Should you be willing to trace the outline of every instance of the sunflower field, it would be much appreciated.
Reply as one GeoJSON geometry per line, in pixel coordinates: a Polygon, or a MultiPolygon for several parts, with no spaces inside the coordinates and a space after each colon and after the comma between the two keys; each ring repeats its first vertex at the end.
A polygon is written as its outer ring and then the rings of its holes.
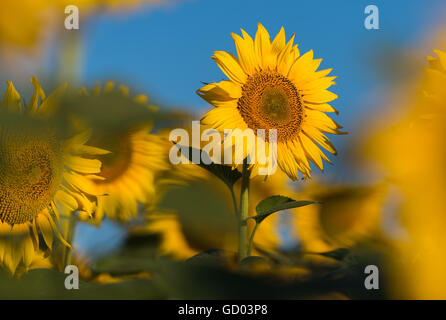
{"type": "Polygon", "coordinates": [[[446,299],[446,232],[446,207],[441,204],[446,196],[446,128],[442,121],[446,119],[446,4],[441,1],[377,1],[372,7],[365,1],[314,1],[120,0],[1,0],[0,11],[0,299],[10,299],[251,300],[446,299]]]}

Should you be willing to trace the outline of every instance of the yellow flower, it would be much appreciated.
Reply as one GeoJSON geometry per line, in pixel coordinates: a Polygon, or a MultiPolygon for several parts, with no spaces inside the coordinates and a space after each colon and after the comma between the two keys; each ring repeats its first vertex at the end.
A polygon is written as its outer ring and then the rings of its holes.
{"type": "Polygon", "coordinates": [[[15,276],[19,277],[23,274],[31,270],[40,269],[53,269],[54,267],[53,263],[51,261],[50,257],[42,251],[34,252],[34,256],[30,265],[26,268],[23,267],[23,265],[19,265],[15,272],[15,276]]]}
{"type": "Polygon", "coordinates": [[[435,71],[437,71],[445,75],[446,75],[446,52],[439,50],[432,50],[437,54],[438,58],[430,56],[428,56],[429,68],[427,68],[428,72],[435,71]]]}
{"type": "Polygon", "coordinates": [[[443,103],[446,98],[446,52],[438,50],[434,50],[438,57],[438,58],[428,56],[429,67],[425,69],[425,79],[422,88],[425,97],[422,97],[428,101],[422,101],[418,110],[423,113],[422,119],[430,119],[443,111],[444,106],[443,103]]]}
{"type": "MultiPolygon", "coordinates": [[[[110,218],[126,221],[137,216],[139,203],[147,203],[151,201],[155,193],[154,183],[157,173],[167,169],[168,165],[165,161],[166,143],[161,136],[149,133],[152,127],[152,120],[146,120],[141,123],[127,123],[122,117],[122,123],[117,126],[99,126],[93,130],[91,144],[96,147],[103,148],[111,152],[99,157],[103,165],[100,175],[103,179],[92,181],[90,187],[98,193],[107,195],[99,198],[98,208],[92,222],[99,223],[105,215],[110,218]]],[[[119,103],[113,104],[112,100],[106,100],[112,103],[102,107],[98,104],[91,106],[99,110],[91,110],[91,114],[106,112],[113,116],[115,110],[118,114],[127,112],[130,119],[131,110],[130,106],[119,103]]],[[[128,97],[128,89],[120,86],[121,98],[128,102],[132,102],[140,109],[146,108],[147,96],[138,96],[133,100],[128,97]]],[[[91,94],[105,97],[109,94],[116,94],[113,83],[108,81],[102,94],[100,86],[93,90],[91,94]]],[[[84,121],[88,124],[95,124],[96,120],[90,121],[88,114],[84,114],[80,121],[84,121]]]]}
{"type": "Polygon", "coordinates": [[[386,127],[373,130],[367,129],[368,133],[375,131],[366,147],[366,154],[376,162],[384,175],[392,184],[395,191],[396,209],[404,231],[404,236],[397,244],[397,250],[392,254],[393,258],[390,262],[392,267],[393,292],[394,298],[425,299],[446,299],[446,276],[444,272],[446,265],[446,254],[444,249],[446,221],[444,199],[446,195],[446,150],[444,142],[446,138],[445,122],[446,118],[446,108],[444,54],[437,50],[439,59],[428,57],[430,68],[426,69],[426,79],[421,84],[422,92],[406,90],[407,101],[399,101],[408,108],[407,113],[386,127]]]}
{"type": "Polygon", "coordinates": [[[13,1],[0,1],[0,40],[1,44],[5,44],[17,46],[30,47],[35,45],[41,39],[46,19],[49,18],[48,14],[45,9],[48,3],[48,0],[24,0],[19,2],[13,1]]]}
{"type": "MultiPolygon", "coordinates": [[[[164,162],[169,165],[168,170],[164,171],[163,174],[158,177],[157,182],[159,189],[166,190],[170,186],[189,184],[192,181],[197,181],[201,179],[209,179],[210,175],[209,172],[197,165],[191,162],[179,151],[179,155],[185,163],[181,162],[177,164],[173,164],[169,159],[170,151],[173,146],[173,142],[169,140],[170,131],[175,128],[170,128],[161,130],[160,135],[163,141],[160,141],[160,145],[164,147],[164,162]]],[[[191,137],[192,133],[191,128],[184,128],[191,137]]]]}
{"type": "Polygon", "coordinates": [[[176,214],[153,214],[148,216],[148,221],[144,228],[138,230],[139,232],[143,231],[153,234],[158,234],[160,237],[159,253],[163,255],[169,255],[176,259],[184,260],[194,255],[199,253],[199,250],[191,247],[185,236],[180,222],[176,214]]]}
{"type": "Polygon", "coordinates": [[[48,121],[41,120],[52,107],[55,95],[59,94],[63,87],[46,97],[37,80],[33,77],[34,95],[26,108],[22,108],[21,99],[12,82],[8,82],[8,87],[0,108],[2,115],[0,122],[0,264],[14,273],[19,266],[22,271],[30,268],[35,255],[39,248],[39,234],[41,234],[47,247],[51,250],[55,236],[68,246],[59,231],[57,225],[60,214],[78,211],[88,215],[92,214],[96,206],[95,192],[87,187],[101,169],[101,163],[93,157],[106,151],[86,146],[88,134],[84,133],[69,139],[64,139],[55,127],[48,121]],[[82,158],[80,154],[90,155],[90,159],[82,158]]]}
{"type": "MultiPolygon", "coordinates": [[[[156,206],[146,216],[147,222],[144,226],[136,229],[139,232],[145,232],[151,234],[158,234],[160,237],[159,253],[165,255],[169,255],[177,259],[186,259],[207,249],[211,249],[210,242],[216,243],[214,238],[211,242],[212,235],[208,235],[209,231],[206,225],[194,225],[193,233],[201,233],[204,237],[197,237],[191,242],[186,235],[188,230],[187,226],[183,226],[177,212],[160,212],[156,206]],[[209,240],[207,244],[205,239],[209,240]]],[[[290,195],[286,188],[286,175],[282,173],[278,173],[268,178],[265,182],[263,177],[255,177],[252,181],[252,196],[250,197],[251,205],[250,216],[256,215],[255,206],[262,200],[267,197],[278,194],[285,195],[290,195]]],[[[271,252],[278,248],[281,242],[278,233],[278,224],[281,218],[276,214],[269,217],[263,221],[257,231],[255,236],[252,255],[262,255],[262,251],[266,251],[271,252]]],[[[236,251],[236,233],[230,235],[227,239],[221,239],[221,247],[226,250],[236,251]]],[[[209,182],[216,181],[214,177],[207,175],[206,179],[209,182]]],[[[250,233],[254,226],[253,219],[248,224],[250,233]]],[[[197,177],[196,179],[202,180],[203,176],[197,177]]]]}
{"type": "Polygon", "coordinates": [[[321,202],[321,203],[294,209],[292,226],[295,234],[301,240],[303,250],[309,252],[326,252],[341,248],[351,247],[360,240],[363,240],[380,230],[381,215],[381,211],[385,198],[385,193],[382,186],[369,187],[349,186],[335,186],[325,187],[314,184],[312,184],[303,192],[302,197],[306,199],[321,202]]]}
{"type": "Polygon", "coordinates": [[[79,15],[81,20],[103,11],[122,11],[126,9],[132,10],[140,7],[145,4],[159,5],[168,0],[56,0],[25,0],[17,1],[5,0],[0,2],[0,50],[4,44],[14,47],[21,47],[29,49],[36,49],[38,45],[45,44],[46,36],[50,34],[56,24],[58,28],[63,28],[63,20],[66,16],[64,10],[67,5],[76,5],[79,9],[79,15]]]}
{"type": "MultiPolygon", "coordinates": [[[[331,69],[316,71],[323,59],[313,59],[313,50],[301,55],[296,45],[293,45],[294,34],[287,43],[283,27],[272,42],[264,26],[259,23],[254,40],[242,29],[243,38],[232,33],[237,50],[238,58],[227,52],[221,51],[214,52],[213,59],[229,79],[216,83],[208,84],[197,91],[200,96],[215,107],[202,118],[202,125],[222,132],[226,129],[239,129],[243,131],[248,128],[252,129],[257,136],[257,129],[265,129],[265,150],[269,150],[269,142],[268,129],[277,129],[277,161],[280,168],[293,180],[297,180],[299,170],[305,178],[311,176],[310,160],[320,169],[323,170],[323,160],[330,162],[319,146],[336,155],[336,150],[324,133],[341,134],[341,126],[331,119],[325,112],[338,112],[328,103],[337,98],[337,95],[327,90],[334,82],[335,77],[327,77],[331,69]]],[[[254,160],[258,151],[253,145],[243,147],[235,143],[235,152],[243,152],[243,158],[249,155],[254,160]]],[[[233,131],[236,138],[240,135],[233,131]]]]}

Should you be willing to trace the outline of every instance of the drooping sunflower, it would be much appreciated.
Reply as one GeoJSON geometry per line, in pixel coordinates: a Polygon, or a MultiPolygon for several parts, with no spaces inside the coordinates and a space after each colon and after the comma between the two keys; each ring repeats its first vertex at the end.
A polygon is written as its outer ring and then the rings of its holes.
{"type": "Polygon", "coordinates": [[[96,206],[96,195],[88,186],[89,182],[95,179],[95,174],[100,173],[101,163],[93,157],[106,151],[84,145],[88,139],[88,133],[83,133],[67,140],[52,121],[40,119],[52,108],[51,104],[54,99],[54,93],[47,97],[37,80],[33,77],[34,94],[27,107],[22,106],[21,99],[12,82],[8,82],[8,87],[0,107],[2,113],[0,121],[0,265],[7,268],[12,273],[19,269],[23,272],[32,266],[33,261],[39,250],[39,235],[41,235],[47,248],[51,250],[55,237],[68,246],[59,231],[58,224],[59,215],[79,211],[91,216],[96,206]],[[83,158],[79,154],[89,154],[91,159],[83,158]]]}
{"type": "Polygon", "coordinates": [[[128,88],[122,86],[115,90],[114,82],[108,82],[102,91],[100,85],[90,92],[82,91],[87,96],[95,96],[100,100],[93,100],[99,102],[91,105],[91,113],[85,113],[80,117],[80,121],[90,125],[99,124],[93,129],[91,144],[96,147],[103,148],[110,151],[110,153],[99,156],[103,166],[100,175],[102,179],[93,181],[89,186],[99,194],[107,194],[103,197],[100,197],[97,210],[91,222],[98,224],[105,215],[111,219],[126,221],[137,216],[139,203],[149,203],[155,193],[154,183],[157,173],[167,169],[169,164],[165,162],[165,155],[167,151],[166,142],[160,135],[150,133],[153,121],[149,119],[142,120],[133,118],[132,113],[155,108],[147,104],[147,97],[142,95],[131,100],[128,88]],[[103,112],[107,112],[114,122],[119,123],[115,126],[104,126],[98,123],[97,119],[93,119],[95,114],[102,118],[103,112]],[[125,114],[125,118],[119,115],[125,114]]]}
{"type": "MultiPolygon", "coordinates": [[[[257,136],[257,129],[265,129],[265,149],[269,150],[268,129],[277,129],[277,164],[293,180],[298,180],[298,172],[301,172],[304,178],[311,176],[310,160],[320,169],[323,170],[323,160],[330,162],[319,146],[336,155],[336,150],[324,133],[341,134],[341,126],[331,119],[325,112],[337,112],[329,103],[338,96],[327,90],[334,82],[335,77],[327,77],[331,69],[316,71],[323,59],[313,59],[313,50],[301,55],[296,45],[293,45],[294,34],[287,43],[283,27],[272,42],[265,27],[259,23],[254,40],[242,29],[242,36],[232,34],[236,47],[238,58],[228,52],[220,51],[214,52],[213,59],[229,79],[207,85],[197,91],[202,98],[214,106],[201,120],[204,126],[218,130],[222,132],[226,129],[252,129],[257,136]]],[[[255,146],[243,147],[243,157],[255,158],[255,146]]],[[[234,145],[235,150],[240,150],[240,146],[234,145]]],[[[234,137],[230,136],[231,145],[234,137]]]]}

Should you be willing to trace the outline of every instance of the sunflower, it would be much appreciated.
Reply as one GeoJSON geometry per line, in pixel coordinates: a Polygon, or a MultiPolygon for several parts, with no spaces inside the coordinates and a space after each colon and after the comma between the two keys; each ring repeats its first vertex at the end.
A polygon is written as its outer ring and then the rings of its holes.
{"type": "MultiPolygon", "coordinates": [[[[188,225],[180,220],[180,213],[170,210],[161,210],[156,203],[152,208],[147,208],[146,221],[145,225],[137,228],[133,231],[141,233],[156,234],[160,236],[159,253],[165,255],[169,255],[177,259],[184,260],[204,250],[212,248],[211,243],[215,243],[215,235],[210,232],[208,225],[195,223],[192,231],[188,225]],[[196,236],[196,233],[203,235],[201,238],[196,236]]],[[[279,236],[278,227],[280,220],[280,216],[276,214],[270,216],[262,222],[255,235],[253,249],[253,254],[257,255],[261,255],[264,250],[270,252],[275,250],[279,247],[281,240],[279,236]]],[[[256,214],[254,207],[266,197],[278,194],[289,195],[286,189],[286,175],[282,173],[277,173],[271,177],[266,181],[260,177],[256,177],[252,179],[253,190],[252,192],[250,217],[256,214]]],[[[209,188],[219,188],[220,184],[214,177],[206,172],[204,172],[200,175],[197,174],[194,180],[209,183],[209,188]]],[[[221,240],[220,246],[226,250],[235,250],[236,234],[231,234],[225,240],[221,240]]],[[[162,193],[156,202],[161,202],[166,188],[172,187],[163,183],[163,186],[157,186],[158,193],[162,193]]],[[[253,220],[249,220],[249,231],[252,232],[254,225],[253,220]]],[[[189,180],[184,180],[182,184],[190,184],[194,182],[189,176],[189,180]]],[[[191,166],[189,170],[204,170],[196,166],[191,166]]]]}
{"type": "Polygon", "coordinates": [[[57,1],[49,0],[22,0],[20,1],[0,1],[0,50],[5,45],[12,46],[16,48],[35,49],[43,44],[48,37],[53,35],[55,26],[59,25],[65,17],[64,9],[70,5],[78,6],[81,19],[89,18],[93,15],[103,12],[121,12],[136,10],[143,7],[144,5],[158,6],[172,2],[168,0],[61,0],[57,1]]]}
{"type": "Polygon", "coordinates": [[[428,56],[428,62],[430,67],[426,70],[436,71],[441,73],[446,76],[446,53],[445,51],[437,50],[433,50],[439,58],[436,57],[428,56]]]}
{"type": "Polygon", "coordinates": [[[200,250],[193,248],[189,243],[184,233],[181,223],[177,214],[159,213],[161,214],[152,214],[148,216],[147,223],[144,227],[137,228],[132,232],[156,234],[160,237],[160,241],[158,250],[160,254],[171,256],[176,259],[183,260],[187,259],[199,253],[200,250]]]}
{"type": "MultiPolygon", "coordinates": [[[[327,90],[334,82],[335,77],[327,77],[331,69],[316,71],[323,59],[313,59],[313,50],[301,55],[296,45],[293,45],[294,34],[287,43],[283,27],[272,42],[266,29],[259,23],[254,40],[242,29],[243,38],[236,34],[232,34],[236,47],[238,58],[227,52],[221,51],[214,52],[213,59],[229,79],[206,85],[197,91],[202,98],[216,107],[205,114],[201,121],[204,126],[218,130],[222,132],[227,129],[233,130],[233,134],[226,138],[235,149],[235,155],[241,146],[233,142],[233,138],[241,138],[239,132],[234,129],[252,129],[254,134],[258,135],[257,129],[265,129],[265,136],[256,141],[264,141],[265,150],[269,150],[269,142],[268,130],[273,129],[277,130],[277,164],[293,180],[298,180],[298,172],[301,172],[304,178],[311,177],[310,161],[323,171],[323,160],[330,162],[319,146],[336,155],[336,150],[324,133],[341,134],[341,126],[331,119],[325,112],[338,112],[328,103],[337,98],[337,95],[327,90]]],[[[243,160],[247,155],[251,159],[255,159],[255,153],[261,152],[251,145],[243,147],[243,160]]]]}
{"type": "Polygon", "coordinates": [[[365,155],[374,160],[385,175],[389,176],[398,196],[396,209],[405,235],[404,241],[397,243],[397,249],[391,262],[395,298],[412,299],[446,299],[446,275],[443,271],[446,267],[446,254],[444,248],[446,237],[444,230],[446,226],[445,207],[442,199],[446,198],[446,150],[445,146],[446,132],[444,124],[446,117],[446,60],[445,51],[435,50],[438,58],[428,56],[429,67],[425,69],[426,76],[421,84],[422,92],[412,92],[406,89],[406,95],[412,100],[399,103],[407,104],[409,111],[384,129],[380,128],[368,131],[374,133],[366,145],[365,155]],[[414,146],[418,147],[414,153],[414,146]]]}
{"type": "Polygon", "coordinates": [[[369,186],[334,186],[324,187],[314,184],[304,190],[305,197],[322,203],[295,209],[293,210],[292,221],[292,230],[296,237],[301,239],[303,250],[313,252],[325,252],[334,250],[340,248],[351,247],[359,241],[367,238],[379,231],[381,219],[381,212],[385,198],[385,194],[383,186],[368,187],[369,186]]]}
{"type": "MultiPolygon", "coordinates": [[[[129,89],[122,86],[115,90],[114,82],[108,82],[103,90],[98,86],[89,93],[83,89],[84,94],[106,99],[118,95],[122,100],[106,100],[112,104],[92,104],[92,108],[99,110],[92,110],[91,114],[102,114],[106,112],[113,117],[115,122],[121,122],[116,126],[109,126],[99,125],[93,130],[91,144],[96,147],[103,148],[110,151],[110,153],[99,156],[103,166],[100,175],[101,179],[92,181],[90,187],[99,194],[107,194],[103,197],[100,197],[96,213],[91,222],[98,224],[105,215],[111,219],[117,219],[121,221],[126,221],[137,216],[139,203],[149,203],[155,194],[154,182],[157,173],[167,169],[169,165],[165,162],[166,142],[161,136],[149,133],[152,127],[152,119],[134,122],[130,119],[134,108],[143,110],[155,107],[146,105],[147,97],[140,95],[133,99],[129,98],[129,89]],[[128,118],[117,117],[121,113],[125,113],[128,118]]],[[[80,121],[89,124],[96,124],[97,120],[88,118],[89,114],[82,114],[80,121]]],[[[90,217],[84,216],[85,220],[90,217]]]]}
{"type": "Polygon", "coordinates": [[[101,168],[100,160],[82,158],[79,154],[87,154],[93,157],[106,151],[84,145],[88,138],[88,134],[84,133],[67,140],[59,134],[60,130],[49,121],[40,119],[52,108],[51,104],[54,99],[54,93],[46,97],[37,80],[33,77],[34,94],[28,106],[22,108],[21,99],[12,82],[8,82],[8,87],[0,108],[2,113],[0,125],[0,264],[14,273],[18,268],[22,272],[29,269],[39,249],[39,234],[41,234],[47,248],[51,251],[55,237],[67,246],[71,246],[63,238],[57,226],[60,214],[78,211],[91,216],[96,206],[96,195],[87,185],[94,179],[101,168]]]}
{"type": "Polygon", "coordinates": [[[446,51],[434,50],[438,58],[432,56],[428,56],[429,67],[425,69],[425,79],[422,88],[424,94],[424,98],[429,101],[421,101],[421,105],[419,108],[422,114],[422,118],[429,119],[443,113],[444,101],[446,98],[446,93],[444,89],[446,86],[446,51]]]}

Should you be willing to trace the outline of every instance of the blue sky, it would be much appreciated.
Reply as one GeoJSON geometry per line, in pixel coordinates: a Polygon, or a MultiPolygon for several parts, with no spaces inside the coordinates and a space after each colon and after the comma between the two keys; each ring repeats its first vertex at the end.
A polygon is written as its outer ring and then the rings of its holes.
{"type": "MultiPolygon", "coordinates": [[[[147,93],[156,101],[164,105],[187,108],[200,114],[211,107],[194,93],[201,85],[201,81],[208,82],[220,81],[225,77],[210,57],[215,50],[235,51],[230,32],[239,33],[241,27],[251,34],[255,34],[257,22],[261,22],[273,37],[283,25],[288,38],[294,31],[301,53],[313,49],[317,58],[324,58],[321,68],[334,68],[333,74],[338,76],[337,85],[332,90],[340,96],[333,104],[341,112],[337,119],[353,136],[361,122],[377,110],[394,83],[392,78],[384,77],[378,63],[387,52],[402,52],[403,56],[415,50],[419,51],[418,62],[422,64],[432,48],[423,47],[429,34],[446,18],[444,0],[425,1],[421,0],[326,0],[322,1],[308,0],[224,0],[188,0],[170,6],[144,10],[123,15],[107,15],[99,17],[82,26],[85,51],[82,82],[89,84],[112,79],[131,85],[140,93],[147,93]],[[378,5],[380,15],[380,30],[365,30],[364,25],[364,8],[370,4],[378,5]]],[[[119,241],[123,234],[111,224],[104,224],[106,238],[97,241],[105,243],[112,239],[119,241]]],[[[93,227],[85,227],[78,231],[85,236],[77,236],[78,242],[90,241],[93,234],[100,235],[93,227]]],[[[349,140],[344,137],[334,137],[334,142],[341,152],[349,140]]],[[[336,171],[338,158],[329,170],[336,171]]],[[[78,243],[83,247],[88,247],[88,243],[78,243]]]]}
{"type": "Polygon", "coordinates": [[[266,1],[262,0],[189,0],[165,7],[143,10],[123,16],[102,16],[89,23],[85,38],[84,83],[113,78],[133,85],[141,91],[149,93],[158,101],[168,105],[200,110],[208,108],[207,104],[194,93],[201,85],[201,81],[209,82],[222,80],[224,75],[210,58],[214,50],[236,51],[229,32],[240,32],[241,27],[251,34],[255,34],[257,22],[261,22],[273,36],[284,26],[288,37],[294,32],[302,52],[313,49],[316,57],[323,58],[322,68],[332,67],[339,83],[334,89],[341,97],[334,103],[341,111],[341,122],[348,124],[364,112],[357,102],[364,94],[379,87],[381,81],[374,70],[374,58],[381,53],[384,46],[392,45],[398,48],[410,48],[421,44],[428,31],[438,24],[444,10],[440,10],[443,1],[388,0],[384,1],[340,0],[335,1],[293,0],[266,1]],[[372,31],[364,29],[364,8],[369,4],[376,4],[380,10],[380,30],[372,31]]]}
{"type": "MultiPolygon", "coordinates": [[[[149,94],[152,100],[168,106],[185,108],[195,111],[198,119],[210,106],[194,93],[202,86],[201,82],[221,81],[225,76],[211,59],[214,50],[236,51],[230,32],[240,33],[240,27],[252,35],[256,32],[257,22],[261,22],[273,37],[283,25],[288,38],[293,32],[302,53],[313,49],[317,58],[323,58],[321,68],[334,68],[332,74],[338,76],[337,85],[331,89],[340,96],[333,104],[341,113],[336,119],[353,136],[371,114],[375,114],[397,79],[385,77],[380,62],[384,59],[393,64],[398,63],[402,56],[385,56],[390,52],[396,52],[408,57],[416,49],[423,48],[417,56],[419,66],[424,65],[426,55],[432,52],[425,40],[446,18],[446,3],[442,0],[425,1],[421,0],[318,0],[224,0],[188,0],[157,8],[149,8],[128,14],[106,15],[96,18],[83,26],[85,51],[82,83],[92,84],[110,79],[115,79],[130,85],[140,92],[149,94]],[[380,30],[368,30],[364,28],[365,6],[373,4],[379,8],[380,30]]],[[[350,140],[344,136],[331,138],[342,155],[334,159],[335,167],[328,167],[328,172],[335,173],[337,161],[342,163],[343,149],[350,140]]]]}

